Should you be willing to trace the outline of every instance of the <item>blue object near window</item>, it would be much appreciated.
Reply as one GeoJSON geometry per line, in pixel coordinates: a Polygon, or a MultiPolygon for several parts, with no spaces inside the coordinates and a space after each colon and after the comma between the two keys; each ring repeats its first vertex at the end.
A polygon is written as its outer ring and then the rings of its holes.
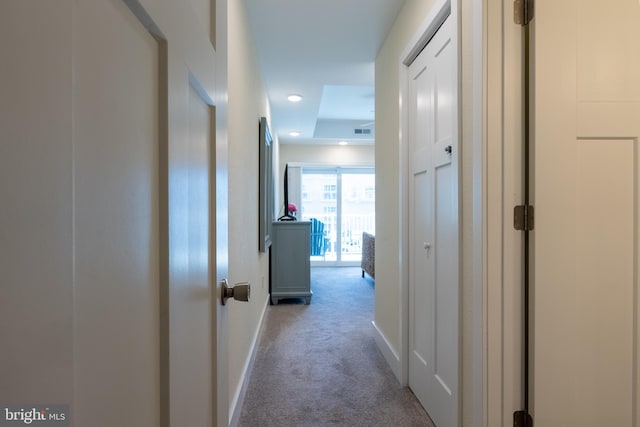
{"type": "Polygon", "coordinates": [[[325,236],[325,224],[314,217],[310,219],[311,224],[310,241],[310,256],[324,256],[325,254],[329,239],[325,236]]]}

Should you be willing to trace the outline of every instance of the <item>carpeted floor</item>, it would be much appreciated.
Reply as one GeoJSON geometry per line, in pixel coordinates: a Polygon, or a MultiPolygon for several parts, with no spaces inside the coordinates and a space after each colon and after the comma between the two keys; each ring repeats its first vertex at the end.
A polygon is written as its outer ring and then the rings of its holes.
{"type": "Polygon", "coordinates": [[[433,426],[428,416],[409,389],[401,387],[375,344],[371,322],[373,318],[374,282],[368,276],[363,279],[359,268],[313,268],[311,274],[313,297],[309,307],[296,300],[286,300],[275,306],[269,306],[238,426],[248,427],[267,426],[433,426]]]}

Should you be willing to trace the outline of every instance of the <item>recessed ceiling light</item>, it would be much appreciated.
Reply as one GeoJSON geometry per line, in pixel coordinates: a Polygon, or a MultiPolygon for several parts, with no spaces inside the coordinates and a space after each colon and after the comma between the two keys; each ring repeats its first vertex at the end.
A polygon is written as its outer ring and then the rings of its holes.
{"type": "Polygon", "coordinates": [[[347,145],[348,145],[348,142],[346,141],[341,141],[337,143],[342,146],[347,145]]]}
{"type": "Polygon", "coordinates": [[[296,137],[300,135],[300,132],[296,131],[293,131],[289,132],[289,135],[293,137],[296,137]]]}
{"type": "Polygon", "coordinates": [[[297,94],[290,94],[287,99],[291,102],[298,102],[302,100],[303,98],[301,95],[297,94]]]}

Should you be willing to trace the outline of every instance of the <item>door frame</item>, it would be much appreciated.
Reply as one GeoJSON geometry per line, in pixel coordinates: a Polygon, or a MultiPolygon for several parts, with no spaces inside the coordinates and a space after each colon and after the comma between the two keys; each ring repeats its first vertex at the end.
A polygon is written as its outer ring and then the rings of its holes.
{"type": "MultiPolygon", "coordinates": [[[[343,175],[363,173],[369,169],[375,178],[375,165],[359,164],[361,165],[345,164],[338,164],[296,163],[289,163],[289,166],[298,166],[300,169],[300,182],[298,187],[302,193],[302,180],[305,173],[305,169],[312,171],[308,174],[313,174],[313,170],[319,173],[326,172],[335,172],[337,186],[336,213],[337,223],[336,227],[337,239],[336,237],[337,249],[342,249],[341,235],[342,227],[342,194],[343,196],[342,179],[343,175]]],[[[343,261],[341,251],[337,251],[335,261],[325,261],[311,260],[311,267],[349,267],[360,266],[360,261],[343,261]]],[[[301,194],[298,194],[299,202],[298,206],[302,207],[305,204],[301,194]]],[[[288,195],[291,201],[291,190],[288,195]]],[[[291,175],[289,175],[289,182],[291,182],[291,175]]],[[[292,186],[290,183],[290,190],[292,186]]]]}
{"type": "MultiPolygon", "coordinates": [[[[460,21],[458,14],[457,0],[438,0],[402,52],[399,59],[399,74],[400,110],[399,114],[400,126],[400,188],[399,195],[400,201],[399,224],[400,278],[399,319],[400,337],[399,362],[397,375],[402,385],[407,386],[409,382],[409,360],[410,352],[409,325],[410,321],[409,288],[410,276],[409,255],[410,251],[409,222],[410,203],[409,184],[409,176],[411,172],[409,156],[409,109],[405,100],[409,100],[409,67],[447,18],[454,20],[453,31],[456,36],[456,48],[458,52],[454,66],[457,77],[457,90],[458,130],[459,150],[462,151],[460,117],[461,106],[460,97],[461,93],[460,62],[460,45],[459,41],[460,21]]],[[[462,392],[461,359],[463,346],[459,346],[458,388],[459,420],[462,420],[461,413],[462,392]]],[[[462,245],[459,245],[459,284],[461,297],[462,269],[462,245]]],[[[462,166],[462,156],[459,156],[458,177],[459,201],[462,182],[461,176],[462,166]]],[[[462,239],[462,220],[459,224],[460,242],[462,239]]],[[[462,337],[462,322],[459,322],[459,337],[462,337]]],[[[459,203],[459,214],[463,204],[459,203]]]]}
{"type": "Polygon", "coordinates": [[[522,203],[522,172],[521,151],[522,133],[521,40],[520,27],[512,23],[512,2],[501,0],[436,0],[431,10],[405,48],[399,60],[400,119],[400,180],[399,229],[400,243],[399,353],[392,367],[402,385],[408,385],[409,319],[409,290],[408,241],[409,198],[408,109],[404,102],[408,94],[408,67],[404,62],[411,55],[420,52],[447,6],[457,21],[458,41],[458,79],[460,114],[470,115],[459,120],[460,132],[461,216],[460,259],[461,279],[461,374],[460,397],[463,402],[461,420],[465,425],[482,426],[513,426],[513,411],[520,409],[521,383],[521,320],[519,312],[522,245],[520,233],[514,232],[511,218],[513,205],[522,203]],[[463,106],[462,99],[471,103],[463,106]],[[468,57],[471,65],[464,64],[468,57]]]}
{"type": "Polygon", "coordinates": [[[449,426],[458,425],[461,417],[462,327],[462,249],[460,245],[462,228],[462,200],[460,79],[453,76],[459,76],[459,40],[455,17],[444,6],[421,40],[428,40],[423,48],[419,43],[413,51],[421,50],[415,60],[412,53],[402,62],[408,66],[408,148],[410,160],[408,166],[409,198],[409,247],[407,261],[409,267],[408,358],[408,385],[425,408],[434,422],[449,426]],[[430,244],[436,247],[430,256],[430,244]],[[444,333],[448,338],[437,338],[444,333]]]}
{"type": "Polygon", "coordinates": [[[523,267],[523,233],[513,228],[513,207],[524,203],[523,115],[524,111],[523,60],[523,38],[522,27],[513,22],[513,2],[501,0],[482,0],[485,4],[485,23],[484,68],[486,73],[485,86],[484,116],[486,145],[486,156],[483,162],[486,176],[486,192],[484,196],[486,220],[486,241],[485,246],[486,286],[485,347],[486,411],[485,426],[513,426],[513,413],[522,409],[523,387],[522,371],[523,367],[522,341],[523,337],[523,294],[522,289],[523,267]]]}

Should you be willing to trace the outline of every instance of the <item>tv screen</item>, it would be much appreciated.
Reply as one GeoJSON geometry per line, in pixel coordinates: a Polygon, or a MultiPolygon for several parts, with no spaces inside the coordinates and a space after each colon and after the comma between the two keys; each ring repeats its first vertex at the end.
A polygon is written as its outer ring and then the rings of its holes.
{"type": "Polygon", "coordinates": [[[284,215],[277,220],[281,221],[294,221],[297,219],[293,216],[289,215],[289,210],[288,187],[288,165],[285,165],[283,184],[283,192],[284,198],[283,196],[284,202],[283,206],[284,208],[284,215]]]}

